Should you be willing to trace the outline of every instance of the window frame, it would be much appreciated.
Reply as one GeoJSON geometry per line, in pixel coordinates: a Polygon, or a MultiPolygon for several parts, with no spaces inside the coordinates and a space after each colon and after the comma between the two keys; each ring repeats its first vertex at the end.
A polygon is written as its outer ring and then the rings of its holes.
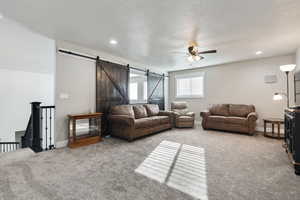
{"type": "Polygon", "coordinates": [[[175,83],[175,98],[178,99],[200,99],[205,97],[205,72],[197,72],[193,73],[190,73],[178,75],[175,75],[175,79],[174,77],[175,83]],[[196,78],[197,77],[202,77],[203,80],[202,81],[203,86],[202,95],[178,95],[178,85],[177,87],[178,82],[176,82],[180,79],[196,78]]]}
{"type": "Polygon", "coordinates": [[[129,85],[129,101],[138,101],[138,82],[130,82],[129,85]],[[136,87],[136,99],[131,99],[131,94],[132,90],[131,92],[131,86],[133,83],[136,87]]]}
{"type": "MultiPolygon", "coordinates": [[[[145,98],[144,100],[144,92],[145,94],[144,87],[144,82],[148,83],[147,82],[147,76],[144,72],[140,72],[135,70],[131,71],[129,71],[129,94],[128,96],[129,100],[129,104],[143,104],[147,103],[148,99],[148,95],[146,100],[145,98]],[[132,83],[136,83],[137,85],[137,99],[130,99],[130,84],[132,83]],[[144,78],[141,78],[141,81],[137,80],[135,80],[138,76],[131,77],[130,74],[130,73],[139,75],[140,76],[144,78]]],[[[147,91],[146,92],[147,94],[147,91]]]]}

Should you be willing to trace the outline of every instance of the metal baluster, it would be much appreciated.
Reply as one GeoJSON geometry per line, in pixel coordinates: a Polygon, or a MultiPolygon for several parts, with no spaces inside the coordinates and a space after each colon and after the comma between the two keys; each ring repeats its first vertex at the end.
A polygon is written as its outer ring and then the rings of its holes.
{"type": "Polygon", "coordinates": [[[46,135],[46,150],[48,150],[48,108],[44,109],[46,110],[46,118],[45,116],[46,120],[45,124],[46,126],[45,125],[46,135]]]}
{"type": "MultiPolygon", "coordinates": [[[[44,114],[44,110],[42,107],[41,109],[41,127],[42,125],[41,130],[43,127],[44,114]]],[[[44,151],[44,134],[42,130],[41,132],[41,146],[44,151]]]]}
{"type": "Polygon", "coordinates": [[[52,110],[50,107],[50,120],[49,118],[50,122],[50,138],[49,145],[49,149],[52,149],[53,148],[52,143],[52,110]]]}

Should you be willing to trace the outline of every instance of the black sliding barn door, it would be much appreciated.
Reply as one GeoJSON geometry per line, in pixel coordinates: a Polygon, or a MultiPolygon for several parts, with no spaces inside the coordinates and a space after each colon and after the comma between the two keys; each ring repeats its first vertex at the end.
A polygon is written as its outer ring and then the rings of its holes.
{"type": "Polygon", "coordinates": [[[147,81],[147,85],[148,103],[151,104],[158,104],[161,111],[165,109],[164,87],[164,75],[159,75],[155,73],[148,72],[147,81]]]}
{"type": "Polygon", "coordinates": [[[105,136],[109,133],[109,129],[107,117],[112,106],[125,104],[129,104],[128,94],[129,74],[129,66],[121,65],[104,61],[98,59],[96,62],[96,111],[104,113],[102,120],[102,132],[105,136]]]}

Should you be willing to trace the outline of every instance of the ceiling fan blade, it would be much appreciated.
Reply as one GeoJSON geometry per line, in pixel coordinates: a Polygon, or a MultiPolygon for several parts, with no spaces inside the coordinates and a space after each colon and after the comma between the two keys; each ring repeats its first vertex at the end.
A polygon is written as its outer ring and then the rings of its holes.
{"type": "Polygon", "coordinates": [[[207,50],[209,51],[204,51],[198,53],[200,54],[206,54],[213,53],[217,53],[217,50],[207,50]]]}

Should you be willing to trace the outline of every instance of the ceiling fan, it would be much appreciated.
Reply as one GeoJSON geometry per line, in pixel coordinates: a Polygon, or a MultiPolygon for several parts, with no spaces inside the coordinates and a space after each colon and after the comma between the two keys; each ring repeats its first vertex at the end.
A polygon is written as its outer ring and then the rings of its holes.
{"type": "Polygon", "coordinates": [[[199,51],[197,43],[193,42],[189,45],[188,49],[188,53],[187,54],[188,58],[186,59],[191,62],[198,61],[202,59],[203,59],[205,58],[201,55],[206,54],[217,53],[217,50],[211,50],[203,51],[199,51]]]}

